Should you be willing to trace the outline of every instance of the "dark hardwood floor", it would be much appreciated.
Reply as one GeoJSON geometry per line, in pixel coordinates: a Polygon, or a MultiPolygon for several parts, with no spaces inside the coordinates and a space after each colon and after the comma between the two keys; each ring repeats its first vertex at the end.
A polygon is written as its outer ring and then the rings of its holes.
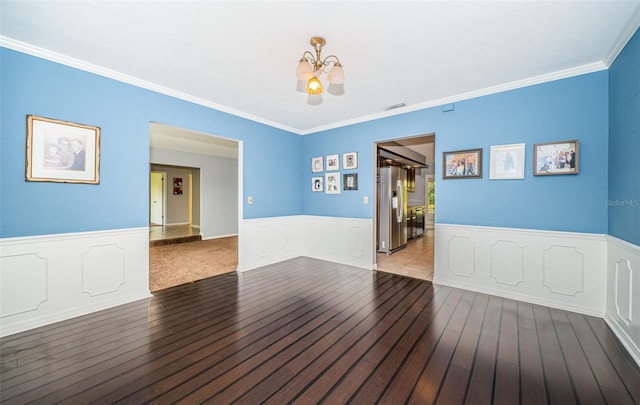
{"type": "Polygon", "coordinates": [[[421,404],[495,404],[588,403],[631,404],[640,402],[640,371],[601,319],[432,284],[426,281],[380,272],[373,272],[307,258],[299,258],[241,274],[226,274],[157,292],[152,298],[24,332],[1,339],[1,404],[97,403],[102,404],[232,403],[421,404]]]}

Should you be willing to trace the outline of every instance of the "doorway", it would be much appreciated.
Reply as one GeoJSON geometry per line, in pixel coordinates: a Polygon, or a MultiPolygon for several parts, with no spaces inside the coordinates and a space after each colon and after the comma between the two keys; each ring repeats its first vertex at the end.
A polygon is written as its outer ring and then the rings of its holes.
{"type": "MultiPolygon", "coordinates": [[[[164,239],[150,239],[149,260],[150,289],[154,291],[237,270],[239,266],[239,234],[242,211],[241,141],[232,140],[156,123],[149,123],[150,172],[164,172],[164,184],[165,192],[163,226],[154,228],[164,229],[164,239]]],[[[157,200],[150,199],[150,204],[157,200]]],[[[152,174],[152,182],[156,176],[152,174]]]]}
{"type": "Polygon", "coordinates": [[[376,200],[374,217],[375,235],[374,245],[376,268],[378,270],[432,281],[434,271],[434,232],[435,168],[435,133],[419,136],[376,142],[374,146],[376,155],[376,200]],[[405,200],[408,202],[402,207],[402,216],[407,235],[406,244],[402,247],[391,252],[380,248],[380,215],[387,215],[386,208],[380,205],[380,189],[386,189],[380,180],[381,169],[392,165],[406,172],[405,200]]]}

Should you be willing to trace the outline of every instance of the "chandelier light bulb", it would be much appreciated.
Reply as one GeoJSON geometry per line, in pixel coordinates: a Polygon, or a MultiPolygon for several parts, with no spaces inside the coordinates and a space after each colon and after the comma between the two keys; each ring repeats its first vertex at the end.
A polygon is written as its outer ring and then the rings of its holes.
{"type": "Polygon", "coordinates": [[[308,81],[306,90],[308,94],[316,95],[322,93],[323,89],[323,87],[321,81],[315,76],[314,76],[308,81]]]}

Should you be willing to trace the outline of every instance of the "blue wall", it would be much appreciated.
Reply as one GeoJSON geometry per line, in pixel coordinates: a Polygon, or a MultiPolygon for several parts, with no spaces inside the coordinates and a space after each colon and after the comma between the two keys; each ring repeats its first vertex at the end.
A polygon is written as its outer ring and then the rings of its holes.
{"type": "Polygon", "coordinates": [[[638,155],[640,151],[640,29],[635,34],[613,63],[609,70],[610,80],[610,100],[609,107],[610,111],[609,164],[609,234],[640,246],[640,165],[638,161],[638,155]]]}
{"type": "Polygon", "coordinates": [[[637,82],[638,34],[611,68],[611,107],[609,103],[609,71],[598,72],[455,103],[454,111],[431,108],[309,135],[303,137],[207,108],[0,47],[2,104],[1,119],[0,207],[1,221],[0,237],[9,237],[148,226],[148,123],[153,121],[244,141],[244,196],[253,195],[254,205],[244,203],[244,219],[297,214],[374,218],[375,168],[374,142],[436,133],[437,223],[447,223],[597,233],[607,233],[609,212],[613,234],[638,244],[637,209],[606,207],[609,198],[634,199],[638,196],[637,170],[620,179],[614,171],[623,160],[611,163],[611,176],[607,176],[608,131],[616,132],[611,144],[613,157],[637,144],[638,122],[637,118],[638,100],[624,87],[637,82]],[[26,114],[38,115],[102,127],[101,184],[93,185],[24,182],[26,114]],[[333,195],[311,192],[311,157],[358,152],[358,168],[349,172],[358,173],[359,190],[333,195]],[[580,174],[574,175],[533,177],[533,143],[579,139],[580,143],[580,174]],[[489,180],[489,146],[526,142],[525,180],[489,180]],[[483,179],[441,180],[441,152],[469,148],[484,148],[483,179]],[[363,196],[369,196],[370,204],[362,204],[363,196]]]}
{"type": "Polygon", "coordinates": [[[301,214],[301,198],[298,189],[290,185],[300,183],[300,161],[297,156],[301,147],[301,136],[194,104],[0,47],[0,86],[2,93],[0,164],[0,237],[12,237],[127,228],[148,226],[149,150],[149,122],[153,121],[244,141],[244,193],[254,197],[254,205],[244,205],[244,218],[301,214]],[[101,127],[101,173],[99,185],[25,182],[26,114],[36,115],[101,127]]]}
{"type": "Polygon", "coordinates": [[[361,203],[365,194],[371,199],[374,193],[374,142],[432,133],[436,133],[436,222],[443,223],[600,233],[607,233],[607,168],[608,102],[608,72],[602,71],[455,103],[454,111],[443,112],[441,107],[427,109],[305,136],[303,150],[305,177],[303,181],[303,213],[310,215],[344,216],[373,218],[374,205],[361,203]],[[311,161],[312,156],[358,151],[359,191],[343,191],[341,195],[329,195],[311,192],[311,161]],[[578,175],[533,176],[533,144],[567,140],[580,140],[580,171],[578,175]],[[526,142],[525,180],[489,180],[490,146],[526,142]],[[483,179],[442,180],[442,152],[483,147],[483,179]]]}

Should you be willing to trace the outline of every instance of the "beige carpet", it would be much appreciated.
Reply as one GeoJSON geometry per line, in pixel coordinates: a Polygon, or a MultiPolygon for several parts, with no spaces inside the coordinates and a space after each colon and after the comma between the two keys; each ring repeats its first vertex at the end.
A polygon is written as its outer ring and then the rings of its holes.
{"type": "Polygon", "coordinates": [[[151,291],[155,291],[237,270],[237,236],[217,239],[150,247],[150,255],[149,282],[151,291]]]}

